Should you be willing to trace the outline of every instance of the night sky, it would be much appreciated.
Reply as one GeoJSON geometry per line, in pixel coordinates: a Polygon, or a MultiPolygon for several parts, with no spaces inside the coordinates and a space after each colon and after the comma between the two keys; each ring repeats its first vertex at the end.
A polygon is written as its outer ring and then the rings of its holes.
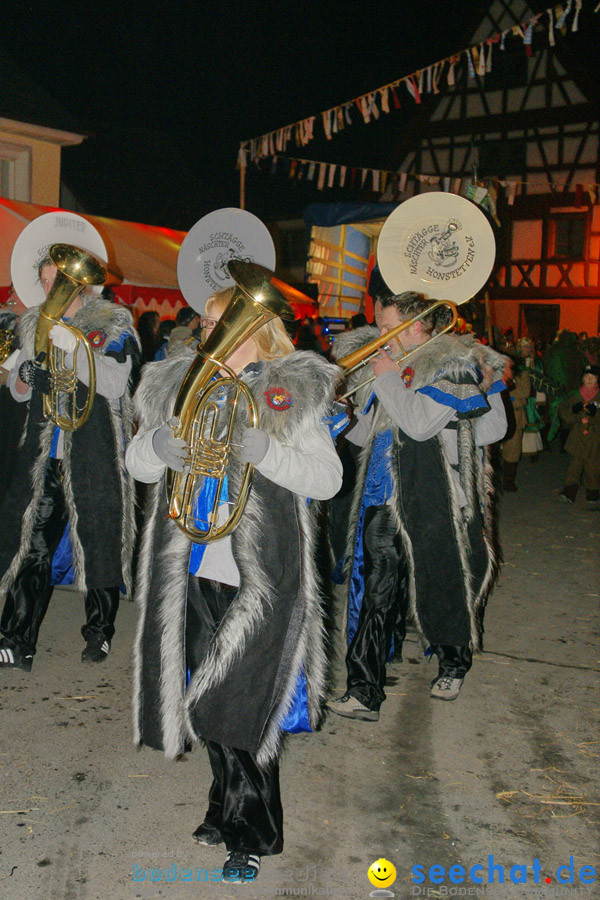
{"type": "MultiPolygon", "coordinates": [[[[88,212],[188,229],[203,213],[223,205],[239,205],[238,178],[235,168],[239,141],[287,124],[375,88],[466,46],[487,5],[476,0],[383,0],[379,2],[301,2],[262,0],[181,0],[166,5],[152,2],[40,3],[4,0],[0,46],[12,56],[14,63],[72,114],[90,138],[82,146],[63,150],[63,177],[88,212]]],[[[375,125],[355,125],[333,141],[314,141],[301,151],[291,146],[290,154],[345,164],[385,168],[406,119],[414,106],[408,95],[401,112],[392,112],[375,125]]],[[[271,165],[263,163],[264,172],[249,172],[247,207],[264,218],[299,214],[306,203],[318,199],[355,199],[359,197],[322,192],[267,173],[271,165]]]]}

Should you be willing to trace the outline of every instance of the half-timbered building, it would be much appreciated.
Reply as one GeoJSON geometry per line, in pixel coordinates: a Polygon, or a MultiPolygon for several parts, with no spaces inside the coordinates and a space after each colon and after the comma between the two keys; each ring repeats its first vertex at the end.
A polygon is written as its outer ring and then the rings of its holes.
{"type": "Polygon", "coordinates": [[[554,47],[552,29],[533,31],[531,44],[524,43],[520,25],[536,13],[522,0],[493,0],[469,43],[480,48],[468,68],[463,60],[456,63],[455,84],[417,111],[395,152],[394,167],[407,174],[407,191],[439,190],[446,178],[446,188],[475,179],[498,196],[497,259],[489,287],[491,322],[504,329],[512,327],[515,335],[527,334],[547,342],[562,328],[596,335],[600,329],[600,208],[598,204],[599,160],[599,118],[598,83],[588,66],[557,32],[554,47]],[[508,29],[503,48],[485,41],[508,29]],[[437,186],[423,184],[424,174],[439,179],[437,186]],[[491,71],[485,71],[490,53],[491,71]]]}

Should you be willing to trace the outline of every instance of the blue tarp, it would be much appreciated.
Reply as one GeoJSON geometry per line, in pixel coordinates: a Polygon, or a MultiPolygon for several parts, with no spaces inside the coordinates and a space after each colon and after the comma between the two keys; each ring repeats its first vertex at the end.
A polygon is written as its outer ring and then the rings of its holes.
{"type": "Polygon", "coordinates": [[[329,227],[344,224],[349,224],[381,218],[387,218],[400,204],[391,202],[377,203],[351,203],[312,203],[303,210],[303,217],[308,227],[316,226],[329,227]]]}

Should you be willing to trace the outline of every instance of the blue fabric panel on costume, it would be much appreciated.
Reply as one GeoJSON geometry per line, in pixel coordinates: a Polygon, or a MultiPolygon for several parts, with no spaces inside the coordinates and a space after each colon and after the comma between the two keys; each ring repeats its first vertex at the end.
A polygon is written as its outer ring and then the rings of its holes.
{"type": "Polygon", "coordinates": [[[363,532],[366,507],[363,502],[360,509],[354,550],[353,565],[350,579],[347,621],[347,634],[348,644],[350,644],[357,630],[360,611],[364,595],[364,567],[363,544],[363,532]]]}
{"type": "Polygon", "coordinates": [[[306,681],[304,670],[302,670],[298,677],[291,705],[282,723],[282,730],[291,733],[312,732],[309,720],[306,681]]]}
{"type": "Polygon", "coordinates": [[[70,541],[70,526],[68,522],[58,547],[53,557],[51,573],[51,585],[56,586],[56,585],[73,584],[75,580],[75,576],[72,559],[72,549],[70,541]]]}
{"type": "Polygon", "coordinates": [[[111,352],[115,353],[119,353],[123,349],[126,339],[131,336],[131,332],[127,331],[123,331],[117,338],[110,342],[103,352],[106,353],[111,352]]]}
{"type": "MultiPolygon", "coordinates": [[[[203,530],[208,530],[208,516],[213,507],[213,502],[217,492],[218,480],[214,478],[205,477],[201,490],[198,494],[194,511],[194,517],[196,526],[203,530]]],[[[193,543],[190,559],[189,570],[190,573],[196,575],[200,567],[207,544],[193,543]]],[[[228,485],[227,476],[225,476],[220,499],[222,503],[228,501],[228,485]]]]}
{"type": "Polygon", "coordinates": [[[61,429],[57,426],[55,426],[51,445],[50,454],[50,459],[56,459],[56,457],[60,432],[61,429]]]}
{"type": "Polygon", "coordinates": [[[348,643],[350,643],[357,629],[364,591],[363,531],[365,511],[368,507],[384,505],[391,496],[393,484],[391,472],[391,454],[393,443],[392,430],[387,430],[377,434],[374,441],[365,484],[359,516],[354,554],[354,559],[350,582],[347,631],[348,643]]]}
{"type": "Polygon", "coordinates": [[[384,505],[391,496],[392,490],[391,457],[393,438],[391,429],[377,434],[374,441],[368,468],[363,496],[363,506],[384,505]]]}
{"type": "Polygon", "coordinates": [[[496,380],[491,386],[487,393],[489,395],[502,392],[504,390],[506,390],[506,384],[501,380],[496,380]]]}
{"type": "Polygon", "coordinates": [[[489,405],[486,400],[484,394],[478,393],[470,397],[461,399],[440,389],[433,386],[427,386],[417,389],[416,393],[421,393],[429,397],[442,405],[451,407],[459,413],[467,413],[477,409],[488,409],[489,405]]]}
{"type": "Polygon", "coordinates": [[[350,420],[346,412],[341,412],[337,414],[328,416],[323,420],[329,429],[331,437],[334,441],[347,426],[350,420]]]}
{"type": "Polygon", "coordinates": [[[376,398],[376,395],[373,391],[362,412],[365,416],[366,415],[370,409],[374,402],[376,398]]]}

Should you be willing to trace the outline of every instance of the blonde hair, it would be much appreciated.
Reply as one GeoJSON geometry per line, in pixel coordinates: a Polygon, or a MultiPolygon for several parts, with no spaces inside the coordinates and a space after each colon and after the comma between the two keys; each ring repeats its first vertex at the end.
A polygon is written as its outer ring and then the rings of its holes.
{"type": "MultiPolygon", "coordinates": [[[[286,331],[282,321],[279,317],[275,317],[259,328],[251,337],[257,348],[259,359],[265,361],[271,360],[288,355],[294,352],[294,346],[286,331]]],[[[206,302],[205,315],[217,319],[221,316],[233,296],[234,288],[228,288],[217,292],[209,297],[206,302]]]]}

